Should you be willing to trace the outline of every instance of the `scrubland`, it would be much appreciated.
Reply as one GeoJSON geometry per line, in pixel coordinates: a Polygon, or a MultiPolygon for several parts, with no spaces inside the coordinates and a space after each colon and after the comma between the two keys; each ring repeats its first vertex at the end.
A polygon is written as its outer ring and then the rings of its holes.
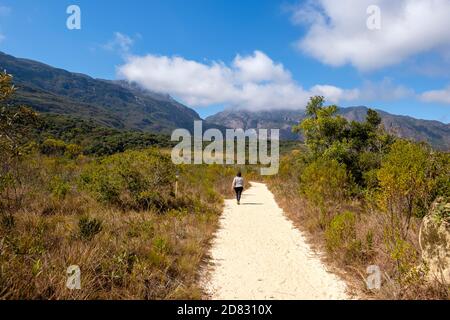
{"type": "Polygon", "coordinates": [[[210,239],[216,227],[222,204],[222,193],[226,184],[227,190],[235,170],[219,166],[204,166],[174,167],[167,156],[156,150],[141,150],[95,159],[79,156],[74,159],[64,156],[51,156],[34,153],[27,155],[16,169],[20,174],[2,190],[2,210],[0,232],[0,298],[6,299],[189,299],[202,297],[202,293],[197,285],[197,272],[204,261],[210,239]],[[70,290],[66,287],[67,267],[77,265],[81,270],[81,290],[70,290]],[[174,189],[177,172],[179,176],[178,194],[175,198],[174,189]]]}
{"type": "Polygon", "coordinates": [[[305,134],[306,144],[282,157],[279,174],[265,179],[280,205],[301,230],[306,231],[312,244],[324,252],[328,264],[344,277],[361,298],[378,299],[449,299],[450,286],[443,276],[429,273],[431,262],[423,259],[421,244],[436,248],[447,253],[446,257],[440,257],[441,270],[448,270],[448,245],[442,235],[422,235],[422,244],[419,238],[423,218],[427,215],[437,200],[442,209],[437,213],[432,212],[436,226],[450,223],[450,157],[449,153],[435,151],[425,144],[404,140],[388,134],[380,125],[380,120],[376,112],[370,110],[364,123],[348,122],[336,114],[337,106],[323,106],[323,97],[313,97],[307,108],[309,117],[295,128],[305,134]],[[373,269],[366,269],[370,266],[377,266],[381,273],[381,288],[369,289],[366,283],[373,269]]]}
{"type": "MultiPolygon", "coordinates": [[[[48,117],[44,128],[40,122],[41,116],[24,106],[9,106],[8,100],[15,90],[11,83],[11,76],[2,73],[0,80],[0,299],[196,299],[204,297],[199,284],[199,272],[206,261],[211,239],[217,228],[224,197],[232,197],[231,182],[239,166],[205,165],[174,165],[170,158],[170,150],[162,148],[168,141],[136,133],[115,133],[112,139],[104,139],[102,132],[89,126],[77,127],[73,121],[57,120],[67,128],[63,130],[57,125],[48,127],[48,117]],[[66,286],[68,268],[74,265],[80,268],[81,290],[71,290],[66,286]],[[93,132],[100,134],[94,139],[88,137],[93,132]],[[159,148],[147,148],[150,143],[159,148]]],[[[365,122],[349,122],[337,114],[337,106],[324,106],[323,97],[313,97],[307,107],[308,118],[294,129],[303,133],[306,142],[298,148],[290,146],[281,160],[279,174],[269,177],[258,177],[254,166],[242,167],[247,182],[251,179],[267,182],[277,201],[297,226],[308,233],[311,243],[325,252],[328,264],[334,267],[363,298],[412,299],[449,299],[449,284],[441,277],[430,277],[430,262],[422,258],[421,245],[425,241],[428,247],[447,245],[438,234],[419,238],[422,222],[435,203],[442,203],[431,221],[437,225],[449,225],[450,171],[450,153],[435,151],[426,145],[397,138],[387,133],[381,126],[378,114],[370,109],[365,122]],[[367,269],[369,265],[377,265],[382,273],[382,287],[371,291],[366,287],[367,269]]]]}

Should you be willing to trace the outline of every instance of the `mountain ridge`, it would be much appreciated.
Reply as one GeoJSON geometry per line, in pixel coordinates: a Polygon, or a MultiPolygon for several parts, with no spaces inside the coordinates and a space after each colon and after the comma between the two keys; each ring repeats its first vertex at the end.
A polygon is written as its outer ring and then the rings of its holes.
{"type": "MultiPolygon", "coordinates": [[[[13,75],[14,84],[19,88],[13,102],[19,104],[27,105],[39,112],[76,117],[94,122],[110,128],[164,134],[170,134],[174,129],[185,128],[192,132],[194,121],[202,119],[196,111],[178,102],[169,95],[143,89],[139,85],[122,80],[114,80],[96,79],[87,75],[53,67],[47,64],[29,59],[17,58],[0,51],[0,68],[13,75]]],[[[291,128],[305,117],[304,110],[279,110],[254,112],[243,110],[227,109],[206,118],[203,126],[205,130],[213,127],[223,131],[227,128],[255,128],[280,129],[281,139],[294,140],[301,138],[292,132],[291,128]]],[[[450,124],[445,124],[435,120],[422,120],[407,116],[394,115],[381,110],[377,110],[381,115],[385,128],[401,137],[427,142],[439,149],[450,150],[450,124]]],[[[365,106],[340,108],[340,113],[349,120],[363,121],[367,110],[365,106]]]]}
{"type": "Polygon", "coordinates": [[[70,72],[63,69],[55,68],[46,64],[28,59],[15,58],[0,51],[0,68],[13,75],[14,84],[19,88],[13,101],[17,103],[28,105],[39,112],[76,116],[86,119],[95,120],[100,124],[119,129],[126,129],[150,132],[169,133],[176,128],[192,128],[194,120],[201,120],[197,112],[177,102],[173,99],[163,99],[141,91],[131,85],[127,86],[117,81],[96,79],[84,74],[70,72]]]}
{"type": "MultiPolygon", "coordinates": [[[[211,124],[219,123],[230,128],[280,129],[280,138],[283,140],[293,140],[302,139],[301,135],[296,134],[292,132],[292,126],[297,124],[306,117],[304,110],[285,110],[263,111],[251,111],[240,109],[227,109],[206,118],[205,121],[211,124]]],[[[443,150],[450,150],[450,124],[446,124],[435,120],[423,120],[414,118],[409,116],[395,115],[381,110],[375,109],[380,115],[382,119],[382,123],[386,130],[400,137],[411,139],[418,141],[425,141],[429,143],[434,147],[443,150]]],[[[348,120],[363,121],[369,108],[365,106],[354,106],[354,107],[339,108],[339,113],[348,120]]]]}

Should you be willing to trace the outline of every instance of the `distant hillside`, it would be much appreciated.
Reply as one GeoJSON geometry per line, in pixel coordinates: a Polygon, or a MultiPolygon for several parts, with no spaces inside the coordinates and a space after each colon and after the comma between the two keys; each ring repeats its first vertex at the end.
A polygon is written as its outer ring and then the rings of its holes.
{"type": "MultiPolygon", "coordinates": [[[[242,110],[226,110],[206,118],[206,121],[212,124],[220,124],[232,128],[267,128],[280,129],[280,138],[286,140],[293,140],[301,138],[299,135],[292,133],[291,128],[305,118],[305,114],[303,110],[291,111],[293,110],[281,110],[254,112],[242,110]]],[[[406,116],[393,115],[383,111],[377,110],[382,118],[382,122],[385,128],[390,132],[400,137],[412,139],[418,141],[426,141],[436,148],[446,150],[450,150],[450,125],[435,121],[421,120],[406,116]]],[[[339,113],[349,120],[364,121],[368,108],[360,106],[358,107],[341,108],[339,113]]]]}
{"type": "Polygon", "coordinates": [[[14,76],[14,83],[19,88],[14,102],[25,104],[40,112],[74,116],[92,120],[102,125],[119,129],[126,129],[169,134],[174,128],[192,128],[194,120],[200,120],[199,115],[193,110],[177,102],[168,96],[147,92],[125,82],[94,79],[88,76],[59,69],[34,61],[16,58],[0,52],[0,69],[5,70],[14,76]]]}
{"type": "MultiPolygon", "coordinates": [[[[144,90],[136,85],[123,81],[115,81],[95,79],[83,74],[73,73],[31,60],[17,58],[0,52],[0,69],[5,70],[14,76],[14,83],[19,89],[13,102],[27,105],[42,113],[70,116],[87,120],[110,128],[131,130],[169,135],[175,128],[184,128],[192,130],[194,120],[201,120],[200,116],[193,110],[179,103],[169,96],[144,90]]],[[[223,131],[226,127],[233,128],[280,128],[281,139],[294,140],[300,137],[291,132],[291,127],[305,117],[303,110],[294,111],[284,110],[257,112],[252,112],[241,110],[226,110],[207,118],[203,128],[215,127],[223,131]]],[[[450,150],[450,125],[434,121],[420,120],[405,116],[399,116],[380,111],[385,128],[399,136],[427,142],[440,149],[450,150]]],[[[367,111],[367,107],[349,107],[340,111],[347,119],[360,121],[364,119],[367,111]]]]}
{"type": "Polygon", "coordinates": [[[152,147],[165,148],[170,148],[174,146],[174,142],[171,142],[168,135],[117,129],[101,126],[92,121],[64,115],[45,114],[41,114],[38,118],[37,125],[33,127],[34,140],[41,146],[47,139],[56,139],[62,141],[67,144],[75,144],[81,147],[84,154],[106,155],[110,155],[132,149],[140,149],[152,147]]]}

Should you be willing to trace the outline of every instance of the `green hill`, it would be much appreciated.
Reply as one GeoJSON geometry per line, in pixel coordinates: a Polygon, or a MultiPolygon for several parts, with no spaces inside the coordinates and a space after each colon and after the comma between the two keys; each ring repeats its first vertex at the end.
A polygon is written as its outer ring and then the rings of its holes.
{"type": "Polygon", "coordinates": [[[29,106],[39,112],[74,116],[93,121],[99,124],[114,128],[135,130],[168,134],[175,128],[185,128],[190,129],[193,125],[193,121],[200,119],[199,115],[193,110],[177,102],[168,96],[146,92],[126,83],[98,79],[94,79],[86,75],[74,73],[59,69],[31,60],[17,58],[0,52],[0,68],[6,71],[14,76],[14,83],[19,89],[14,99],[14,103],[21,103],[29,106]]]}

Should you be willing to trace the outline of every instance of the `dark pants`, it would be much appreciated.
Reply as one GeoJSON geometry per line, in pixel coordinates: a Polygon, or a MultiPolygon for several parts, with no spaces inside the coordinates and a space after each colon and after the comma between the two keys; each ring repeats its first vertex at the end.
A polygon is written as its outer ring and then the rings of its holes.
{"type": "Polygon", "coordinates": [[[237,202],[238,200],[240,203],[241,196],[243,191],[243,187],[235,187],[234,189],[236,193],[237,202]]]}

